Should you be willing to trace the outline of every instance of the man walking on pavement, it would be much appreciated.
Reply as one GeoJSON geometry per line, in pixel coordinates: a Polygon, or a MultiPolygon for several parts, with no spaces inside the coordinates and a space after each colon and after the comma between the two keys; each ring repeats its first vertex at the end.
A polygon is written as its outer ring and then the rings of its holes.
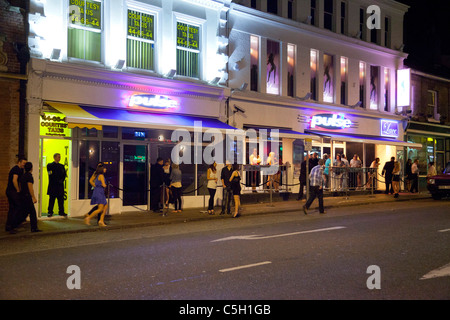
{"type": "Polygon", "coordinates": [[[323,198],[323,185],[324,181],[323,176],[323,172],[324,160],[320,159],[317,165],[311,170],[310,177],[310,194],[308,199],[306,203],[303,207],[303,210],[306,215],[309,208],[316,197],[318,198],[319,204],[319,211],[322,215],[326,212],[324,211],[323,198]]]}

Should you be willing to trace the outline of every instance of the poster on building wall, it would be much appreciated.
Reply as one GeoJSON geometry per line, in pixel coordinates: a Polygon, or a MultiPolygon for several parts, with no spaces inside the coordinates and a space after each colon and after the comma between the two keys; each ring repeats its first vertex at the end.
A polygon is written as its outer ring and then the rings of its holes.
{"type": "Polygon", "coordinates": [[[131,36],[148,40],[154,40],[154,15],[147,14],[132,10],[128,10],[128,36],[131,36]]]}
{"type": "Polygon", "coordinates": [[[323,59],[324,61],[323,93],[323,98],[324,102],[330,102],[330,103],[334,102],[334,65],[333,56],[326,54],[325,53],[323,59]]]}
{"type": "Polygon", "coordinates": [[[274,94],[280,94],[279,83],[280,85],[279,77],[280,55],[280,45],[278,41],[267,40],[267,78],[266,76],[267,88],[266,86],[267,93],[274,94]]]}

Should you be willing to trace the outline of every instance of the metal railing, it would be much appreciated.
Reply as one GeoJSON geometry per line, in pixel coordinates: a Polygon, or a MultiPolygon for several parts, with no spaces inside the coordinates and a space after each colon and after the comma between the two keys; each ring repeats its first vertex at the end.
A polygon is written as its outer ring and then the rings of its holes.
{"type": "Polygon", "coordinates": [[[377,168],[361,167],[330,167],[328,175],[325,182],[325,190],[332,191],[332,192],[341,191],[346,192],[350,191],[367,190],[376,190],[378,186],[377,168]]]}

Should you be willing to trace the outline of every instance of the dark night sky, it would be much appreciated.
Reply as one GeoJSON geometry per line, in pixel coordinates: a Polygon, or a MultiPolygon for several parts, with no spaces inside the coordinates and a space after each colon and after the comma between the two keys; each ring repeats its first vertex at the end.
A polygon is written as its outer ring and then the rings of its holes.
{"type": "Polygon", "coordinates": [[[405,46],[404,51],[409,54],[408,59],[404,61],[407,66],[429,73],[450,78],[450,19],[448,16],[450,12],[450,0],[395,0],[398,2],[411,6],[405,16],[404,31],[404,40],[405,46]]]}

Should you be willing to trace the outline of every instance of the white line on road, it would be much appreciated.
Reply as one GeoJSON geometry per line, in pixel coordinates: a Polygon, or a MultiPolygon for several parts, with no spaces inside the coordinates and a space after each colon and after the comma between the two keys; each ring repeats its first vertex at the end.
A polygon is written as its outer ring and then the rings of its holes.
{"type": "Polygon", "coordinates": [[[253,235],[233,236],[219,239],[211,241],[212,242],[216,242],[234,240],[258,240],[274,238],[280,237],[291,236],[295,235],[311,233],[327,231],[343,229],[347,227],[340,226],[336,226],[336,227],[325,228],[309,230],[283,234],[274,235],[266,236],[253,235]]]}
{"type": "Polygon", "coordinates": [[[442,230],[437,231],[439,232],[446,232],[450,231],[450,229],[444,229],[442,230]]]}
{"type": "Polygon", "coordinates": [[[431,271],[422,277],[420,280],[422,280],[440,277],[449,276],[450,276],[450,263],[437,269],[431,271]]]}
{"type": "Polygon", "coordinates": [[[219,272],[226,272],[233,271],[241,269],[254,267],[264,265],[273,263],[270,261],[266,261],[264,262],[263,262],[252,264],[240,266],[224,269],[219,270],[219,272]]]}

